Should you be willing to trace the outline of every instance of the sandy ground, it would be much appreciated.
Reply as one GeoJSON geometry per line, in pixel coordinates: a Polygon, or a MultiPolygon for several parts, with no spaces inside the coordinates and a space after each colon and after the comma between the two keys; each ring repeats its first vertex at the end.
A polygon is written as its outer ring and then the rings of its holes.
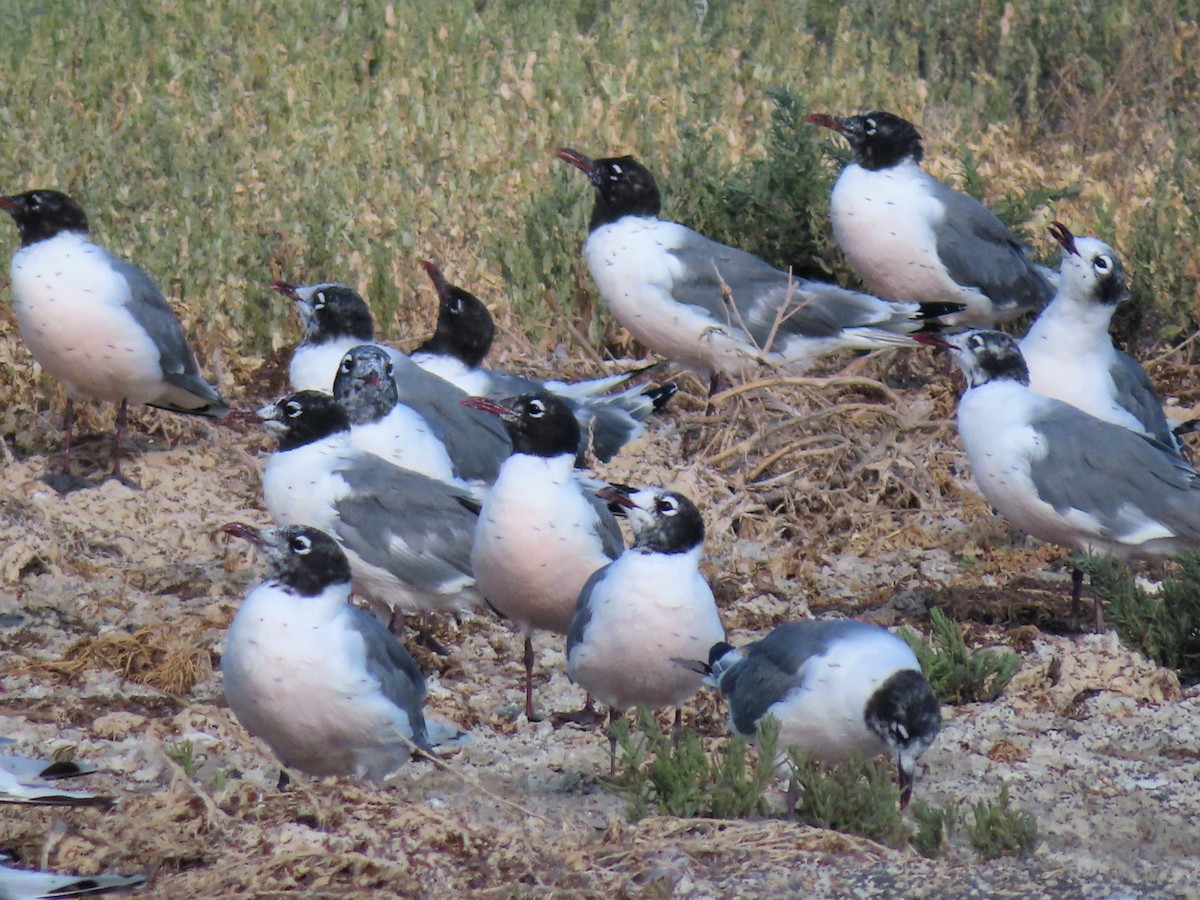
{"type": "MultiPolygon", "coordinates": [[[[1014,803],[1036,815],[1043,837],[1034,855],[1022,860],[980,861],[960,831],[940,860],[782,821],[628,820],[626,800],[604,786],[608,748],[602,732],[527,722],[520,714],[520,638],[485,614],[443,625],[439,635],[455,650],[449,659],[418,655],[430,681],[429,713],[469,729],[471,740],[445,755],[446,769],[416,762],[381,787],[299,777],[281,793],[272,754],[245,733],[223,703],[219,662],[226,626],[263,569],[248,547],[217,532],[229,520],[265,523],[257,480],[269,446],[260,434],[171,419],[175,446],[140,438],[127,470],[140,491],[112,482],[63,497],[37,482],[52,462],[45,454],[10,461],[0,477],[0,645],[4,650],[0,729],[27,755],[75,757],[103,767],[91,786],[120,798],[112,811],[0,808],[0,849],[53,870],[148,872],[150,896],[477,896],[1148,897],[1200,896],[1200,693],[1121,645],[1113,634],[1075,636],[1058,633],[1053,608],[1067,588],[1057,550],[1018,543],[973,492],[948,416],[951,387],[877,388],[843,372],[832,381],[740,396],[720,410],[752,422],[738,429],[699,425],[700,401],[687,397],[602,474],[615,480],[669,484],[700,500],[709,528],[707,569],[735,641],[749,639],[786,620],[812,615],[863,615],[890,624],[932,603],[980,613],[966,628],[976,644],[1012,646],[1024,657],[1021,673],[997,702],[945,709],[945,730],[922,762],[916,795],[963,811],[1007,785],[1014,803]]],[[[538,704],[547,711],[577,709],[583,694],[566,679],[561,639],[538,639],[538,704]]],[[[693,700],[686,716],[713,747],[724,739],[724,711],[707,691],[693,700]]],[[[84,444],[79,461],[99,472],[108,443],[84,444]]]]}

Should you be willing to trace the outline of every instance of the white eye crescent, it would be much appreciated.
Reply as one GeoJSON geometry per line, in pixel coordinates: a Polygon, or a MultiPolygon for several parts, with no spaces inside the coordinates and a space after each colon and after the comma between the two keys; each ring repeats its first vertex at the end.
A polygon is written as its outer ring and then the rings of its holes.
{"type": "Polygon", "coordinates": [[[340,367],[341,372],[348,374],[352,371],[354,364],[352,357],[345,357],[342,361],[340,367]]]}
{"type": "Polygon", "coordinates": [[[1101,254],[1094,259],[1093,266],[1098,273],[1103,274],[1109,272],[1112,268],[1112,260],[1108,255],[1101,254]]]}
{"type": "Polygon", "coordinates": [[[535,418],[540,418],[544,416],[546,411],[545,403],[539,399],[533,398],[528,402],[527,407],[530,417],[535,418]]]}
{"type": "Polygon", "coordinates": [[[670,517],[675,516],[678,512],[678,503],[675,498],[668,496],[661,496],[656,502],[656,509],[659,514],[665,517],[670,517]]]}
{"type": "Polygon", "coordinates": [[[286,403],[284,409],[286,415],[291,418],[299,417],[302,413],[303,409],[302,405],[298,402],[293,400],[286,403]]]}
{"type": "Polygon", "coordinates": [[[298,555],[306,555],[311,551],[312,543],[310,539],[303,535],[296,535],[290,543],[291,550],[298,555]]]}
{"type": "Polygon", "coordinates": [[[386,364],[385,368],[385,372],[387,376],[392,377],[394,374],[394,363],[389,359],[386,364]]]}
{"type": "Polygon", "coordinates": [[[324,291],[317,291],[313,296],[313,306],[318,309],[323,308],[326,302],[326,297],[324,291]]]}
{"type": "Polygon", "coordinates": [[[864,133],[868,135],[875,135],[877,128],[877,124],[875,118],[867,118],[865,121],[864,133]]]}

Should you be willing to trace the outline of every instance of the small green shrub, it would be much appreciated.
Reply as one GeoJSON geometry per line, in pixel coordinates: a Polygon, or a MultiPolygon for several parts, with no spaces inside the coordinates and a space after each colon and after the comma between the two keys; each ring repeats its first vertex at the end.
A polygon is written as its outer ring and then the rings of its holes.
{"type": "Polygon", "coordinates": [[[899,791],[892,776],[892,768],[880,760],[858,756],[834,765],[822,763],[793,748],[790,752],[793,780],[793,792],[796,796],[795,815],[804,824],[862,836],[891,845],[898,845],[906,839],[899,808],[899,791]]]}
{"type": "Polygon", "coordinates": [[[711,756],[705,752],[697,735],[689,729],[682,729],[673,737],[663,733],[648,710],[639,706],[636,713],[636,732],[624,718],[614,725],[622,771],[619,788],[631,801],[631,818],[642,818],[653,808],[662,814],[683,817],[743,818],[765,812],[764,792],[774,776],[773,761],[779,727],[772,718],[765,722],[759,734],[760,750],[751,762],[747,738],[735,734],[726,745],[711,756]]]}
{"type": "Polygon", "coordinates": [[[1193,552],[1176,557],[1179,576],[1165,579],[1158,593],[1152,595],[1138,587],[1123,565],[1112,557],[1094,556],[1078,559],[1077,564],[1090,578],[1092,588],[1105,602],[1105,615],[1124,643],[1163,665],[1175,669],[1184,683],[1190,684],[1200,681],[1200,553],[1193,552]]]}
{"type": "Polygon", "coordinates": [[[932,609],[931,616],[933,646],[929,645],[910,628],[902,628],[899,633],[914,650],[924,674],[941,702],[955,705],[979,701],[988,702],[998,697],[1020,667],[1020,657],[1011,651],[988,650],[972,651],[967,648],[960,628],[937,609],[932,609]]]}
{"type": "Polygon", "coordinates": [[[995,802],[981,800],[973,806],[973,821],[967,830],[972,844],[982,858],[993,859],[1003,856],[1024,856],[1034,851],[1039,839],[1036,818],[1030,813],[1010,806],[1008,788],[1004,786],[995,802]]]}
{"type": "Polygon", "coordinates": [[[910,840],[915,849],[928,859],[940,856],[950,835],[958,824],[956,812],[952,807],[943,807],[917,800],[909,806],[909,812],[917,827],[910,840]]]}

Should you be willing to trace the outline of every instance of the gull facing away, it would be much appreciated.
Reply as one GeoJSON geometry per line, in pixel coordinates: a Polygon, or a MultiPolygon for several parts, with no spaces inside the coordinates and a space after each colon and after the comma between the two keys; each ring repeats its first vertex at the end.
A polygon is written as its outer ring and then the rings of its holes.
{"type": "Polygon", "coordinates": [[[633,386],[613,395],[606,392],[655,367],[647,366],[582,382],[540,381],[504,371],[485,368],[481,365],[492,345],[496,326],[488,309],[474,294],[448,282],[435,264],[427,261],[422,263],[439,294],[439,313],[434,335],[410,354],[414,362],[472,395],[497,400],[547,391],[566,401],[580,424],[580,445],[576,463],[583,465],[590,451],[601,462],[609,462],[623,447],[644,432],[644,421],[653,413],[663,408],[677,390],[675,383],[633,386]]]}
{"type": "Polygon", "coordinates": [[[795,747],[825,761],[837,762],[857,753],[871,755],[884,753],[897,762],[902,809],[911,799],[917,761],[935,740],[941,725],[940,706],[911,648],[904,640],[879,626],[853,621],[797,621],[778,626],[765,637],[738,650],[723,642],[712,646],[707,663],[680,662],[701,672],[726,697],[732,730],[753,738],[763,717],[772,716],[779,722],[779,750],[795,747]]]}
{"type": "MultiPolygon", "coordinates": [[[[1034,393],[1029,386],[1029,372],[1014,337],[997,331],[972,330],[948,337],[926,336],[924,342],[951,348],[963,370],[967,386],[958,406],[957,425],[976,482],[986,499],[1011,522],[1036,538],[1087,553],[1105,553],[1121,559],[1153,559],[1200,547],[1200,480],[1191,465],[1148,437],[1098,418],[1061,401],[1034,393]]],[[[1072,612],[1078,622],[1082,574],[1076,565],[1073,574],[1072,612]]],[[[1093,608],[1095,627],[1101,627],[1101,608],[1097,599],[1093,608]]]]}
{"type": "Polygon", "coordinates": [[[912,333],[930,326],[929,319],[962,309],[961,304],[927,304],[884,300],[832,284],[798,278],[741,249],[714,242],[686,226],[660,218],[661,198],[655,179],[641,163],[629,156],[593,160],[574,149],[559,148],[557,157],[587,174],[596,193],[584,255],[603,302],[630,333],[659,356],[676,361],[710,377],[710,392],[717,388],[717,375],[745,376],[762,365],[801,372],[819,356],[843,350],[913,345],[912,333]]]}
{"type": "Polygon", "coordinates": [[[535,720],[532,696],[534,655],[532,637],[535,630],[567,635],[580,593],[590,576],[621,553],[623,542],[617,522],[604,501],[577,479],[574,467],[580,426],[565,401],[548,392],[495,401],[482,398],[466,398],[463,404],[499,417],[511,433],[513,453],[504,463],[479,513],[470,560],[479,591],[494,610],[515,623],[524,634],[525,714],[529,721],[535,720]]]}
{"type": "Polygon", "coordinates": [[[676,663],[674,659],[704,656],[713,644],[724,640],[725,632],[711,589],[699,571],[704,539],[703,519],[694,504],[680,493],[653,487],[630,494],[610,489],[600,494],[623,509],[634,530],[634,545],[592,576],[581,590],[567,636],[568,673],[571,679],[591,692],[609,711],[610,775],[615,775],[615,721],[626,709],[638,705],[676,708],[676,725],[680,725],[682,703],[694,694],[703,682],[700,674],[676,663]]]}
{"type": "Polygon", "coordinates": [[[12,300],[19,331],[35,362],[66,387],[68,397],[64,422],[63,474],[69,476],[75,398],[118,402],[111,474],[120,477],[120,442],[126,429],[128,404],[144,404],[175,412],[218,418],[230,411],[215,389],[200,377],[198,366],[177,317],[158,286],[146,272],[89,240],[88,220],[79,202],[55,190],[36,190],[0,198],[0,209],[12,216],[22,240],[11,261],[12,300]]]}
{"type": "Polygon", "coordinates": [[[1066,226],[1055,221],[1048,229],[1062,247],[1059,283],[1054,298],[1034,322],[1018,346],[1029,370],[1031,391],[1058,399],[1101,419],[1146,435],[1182,456],[1182,449],[1164,414],[1162,403],[1146,372],[1136,360],[1114,346],[1108,329],[1118,304],[1127,297],[1125,269],[1113,249],[1098,239],[1073,236],[1066,226]]]}
{"type": "Polygon", "coordinates": [[[336,541],[320,530],[300,525],[268,530],[231,522],[221,531],[251,541],[266,558],[269,578],[246,597],[231,624],[221,663],[226,701],[246,730],[266,743],[284,765],[317,777],[336,775],[380,781],[407,761],[415,750],[431,750],[422,709],[426,683],[416,663],[392,633],[370,613],[349,603],[352,571],[336,541]]]}
{"type": "Polygon", "coordinates": [[[945,185],[919,167],[924,155],[921,136],[913,124],[890,112],[877,111],[846,117],[814,114],[806,122],[832,129],[849,141],[856,159],[844,168],[831,193],[830,210],[835,240],[869,291],[892,300],[955,302],[966,305],[964,313],[944,317],[947,324],[985,326],[1043,308],[1054,293],[1054,273],[1031,262],[1020,239],[977,199],[945,185]]]}

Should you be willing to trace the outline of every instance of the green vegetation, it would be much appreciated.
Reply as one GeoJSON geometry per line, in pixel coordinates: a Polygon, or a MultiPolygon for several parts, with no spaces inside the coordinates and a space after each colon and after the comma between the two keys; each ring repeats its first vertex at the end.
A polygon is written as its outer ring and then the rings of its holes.
{"type": "Polygon", "coordinates": [[[720,750],[710,757],[704,750],[697,735],[686,728],[673,737],[664,734],[647,708],[639,706],[636,713],[637,732],[631,729],[627,719],[618,720],[615,727],[622,773],[619,788],[630,800],[632,818],[642,818],[653,808],[662,814],[685,817],[742,818],[766,812],[764,792],[774,776],[773,763],[779,725],[772,719],[764,724],[759,736],[761,750],[752,762],[748,760],[748,741],[737,734],[720,750]]]}
{"type": "MultiPolygon", "coordinates": [[[[0,185],[5,192],[50,185],[80,196],[102,241],[144,264],[179,306],[207,371],[216,371],[227,394],[239,396],[239,356],[259,356],[296,338],[292,313],[266,289],[270,279],[343,278],[367,292],[386,338],[416,338],[429,329],[435,304],[417,262],[430,256],[496,308],[502,346],[571,341],[564,317],[608,351],[623,351],[617,329],[605,328],[578,256],[591,200],[585,180],[554,159],[554,147],[568,144],[593,155],[634,152],[663,178],[667,213],[795,268],[854,281],[832,251],[825,223],[827,193],[842,142],[802,124],[803,112],[893,108],[921,124],[934,173],[961,183],[963,159],[989,201],[1005,205],[1044,256],[1056,255],[1040,227],[1056,215],[1081,234],[1100,232],[1128,258],[1137,302],[1153,305],[1160,336],[1184,334],[1200,320],[1193,203],[1200,135],[1193,112],[1200,97],[1200,42],[1196,25],[1167,0],[1097,0],[1083,17],[1073,8],[956,0],[783,4],[668,4],[631,8],[578,0],[546,6],[487,0],[275,4],[252,0],[212,4],[48,0],[0,8],[0,71],[9,97],[0,116],[0,185]],[[1080,187],[1079,200],[1057,202],[1043,192],[1080,187]]],[[[27,411],[32,377],[21,372],[0,390],[0,399],[27,411]]],[[[12,334],[13,323],[0,317],[0,340],[12,334]]]]}
{"type": "Polygon", "coordinates": [[[1177,557],[1178,575],[1163,580],[1158,593],[1150,594],[1137,585],[1124,566],[1111,557],[1095,556],[1080,559],[1077,564],[1090,576],[1091,588],[1105,600],[1105,618],[1116,630],[1123,642],[1163,665],[1175,669],[1185,685],[1200,681],[1200,553],[1188,553],[1177,557]]]}
{"type": "Polygon", "coordinates": [[[913,649],[928,681],[941,702],[956,705],[971,702],[994,700],[1001,693],[1020,667],[1020,658],[1015,652],[994,650],[972,651],[967,648],[960,628],[944,616],[937,608],[931,610],[932,647],[911,629],[902,627],[899,633],[913,649]]]}
{"type": "Polygon", "coordinates": [[[1003,856],[1025,856],[1035,849],[1039,839],[1036,820],[1032,814],[1010,806],[1008,790],[1006,786],[1001,789],[997,801],[978,801],[973,808],[973,821],[967,830],[972,844],[982,858],[993,859],[1003,856]]]}
{"type": "Polygon", "coordinates": [[[958,820],[954,807],[942,807],[919,800],[915,800],[910,804],[909,811],[917,827],[910,840],[915,849],[927,858],[934,858],[941,855],[950,836],[957,826],[958,820]]]}
{"type": "Polygon", "coordinates": [[[189,740],[183,740],[171,746],[167,752],[167,756],[179,766],[188,778],[193,778],[201,765],[193,742],[189,740]]]}
{"type": "Polygon", "coordinates": [[[793,749],[790,756],[794,792],[797,796],[795,815],[803,824],[855,834],[895,846],[907,838],[899,807],[899,790],[893,779],[893,767],[878,759],[857,756],[836,765],[823,764],[793,749]]]}

